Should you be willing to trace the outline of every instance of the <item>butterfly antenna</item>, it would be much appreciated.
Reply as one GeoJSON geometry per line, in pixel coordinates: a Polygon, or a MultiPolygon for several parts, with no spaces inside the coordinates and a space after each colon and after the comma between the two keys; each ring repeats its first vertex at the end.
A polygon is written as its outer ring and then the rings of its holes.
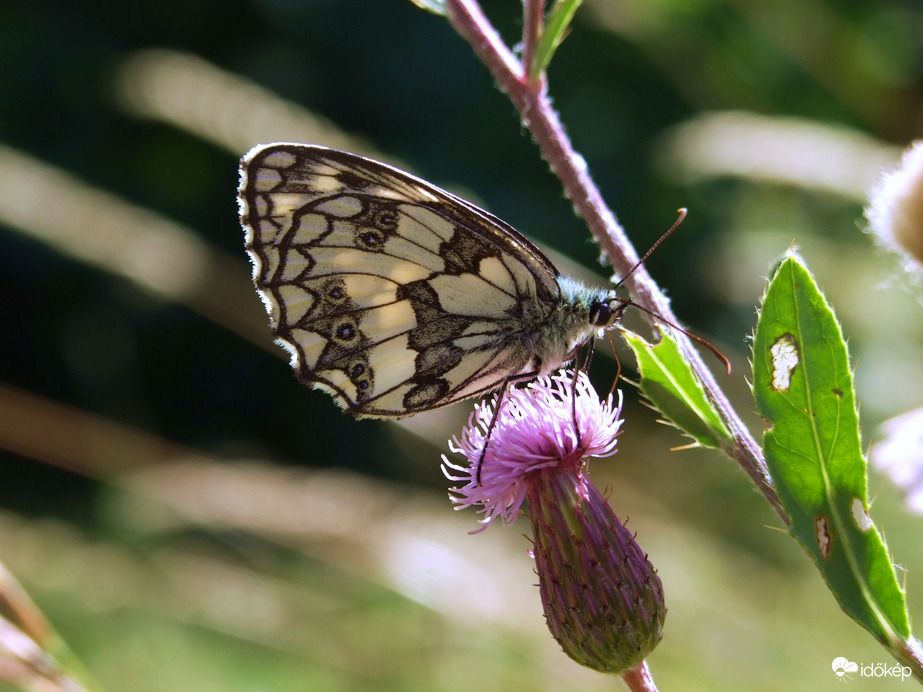
{"type": "Polygon", "coordinates": [[[632,275],[652,254],[679,226],[685,218],[688,212],[686,207],[678,209],[679,216],[673,224],[650,248],[631,268],[616,284],[617,287],[622,285],[628,277],[632,275]]]}
{"type": "MultiPolygon", "coordinates": [[[[727,357],[718,349],[714,345],[682,328],[654,312],[630,300],[625,299],[624,303],[635,307],[658,320],[682,333],[711,351],[724,365],[729,376],[731,373],[731,364],[727,357]]],[[[621,286],[651,255],[682,223],[689,211],[684,207],[678,210],[678,217],[673,224],[630,269],[616,284],[616,287],[621,286]]]]}
{"type": "Polygon", "coordinates": [[[672,328],[682,333],[689,338],[703,346],[712,352],[722,363],[725,367],[728,375],[730,375],[732,370],[729,359],[716,347],[706,340],[701,338],[654,312],[628,299],[623,299],[625,304],[633,306],[672,328]]]}

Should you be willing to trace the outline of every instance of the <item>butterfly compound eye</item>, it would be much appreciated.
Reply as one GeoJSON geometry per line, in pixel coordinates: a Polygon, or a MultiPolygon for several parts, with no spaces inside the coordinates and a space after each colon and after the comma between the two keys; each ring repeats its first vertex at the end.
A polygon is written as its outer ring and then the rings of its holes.
{"type": "Polygon", "coordinates": [[[595,302],[591,304],[591,312],[590,316],[592,324],[597,327],[608,327],[614,320],[615,314],[609,302],[595,302]]]}

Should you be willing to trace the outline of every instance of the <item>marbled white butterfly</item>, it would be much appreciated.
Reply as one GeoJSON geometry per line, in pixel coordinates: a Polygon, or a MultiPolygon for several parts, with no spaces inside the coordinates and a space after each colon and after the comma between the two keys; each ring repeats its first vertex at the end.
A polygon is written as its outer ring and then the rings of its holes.
{"type": "Polygon", "coordinates": [[[574,358],[578,349],[614,325],[630,302],[617,297],[614,290],[592,289],[571,278],[562,277],[542,251],[503,221],[457,196],[391,166],[356,155],[317,146],[277,143],[255,147],[242,160],[239,193],[240,214],[255,284],[265,304],[277,342],[291,354],[291,365],[303,383],[328,391],[341,407],[360,417],[401,417],[446,405],[552,371],[574,358]]]}

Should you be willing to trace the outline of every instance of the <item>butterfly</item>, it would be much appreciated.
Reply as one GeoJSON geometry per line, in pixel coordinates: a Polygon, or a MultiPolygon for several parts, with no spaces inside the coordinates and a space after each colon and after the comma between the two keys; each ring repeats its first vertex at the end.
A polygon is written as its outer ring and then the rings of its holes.
{"type": "Polygon", "coordinates": [[[340,407],[359,417],[402,417],[448,405],[551,372],[573,359],[581,347],[615,325],[631,301],[617,297],[614,289],[595,289],[562,275],[536,245],[498,218],[459,197],[394,167],[358,155],[313,145],[277,143],[254,147],[240,163],[239,207],[246,248],[252,262],[254,283],[265,305],[277,343],[287,350],[299,381],[330,393],[340,407]]]}

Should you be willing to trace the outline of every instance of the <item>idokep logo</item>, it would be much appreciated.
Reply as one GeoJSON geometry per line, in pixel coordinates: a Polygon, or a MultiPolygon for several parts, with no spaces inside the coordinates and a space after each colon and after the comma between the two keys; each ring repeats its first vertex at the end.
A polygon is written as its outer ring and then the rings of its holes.
{"type": "Polygon", "coordinates": [[[843,657],[838,657],[833,660],[832,665],[833,670],[838,679],[843,680],[852,679],[852,676],[848,674],[858,672],[859,665],[843,657]]]}
{"type": "Polygon", "coordinates": [[[836,657],[832,663],[832,669],[838,680],[845,682],[853,679],[857,673],[860,678],[883,678],[890,677],[897,678],[903,681],[911,676],[912,672],[911,667],[898,665],[881,663],[867,664],[858,664],[843,657],[836,657]]]}

